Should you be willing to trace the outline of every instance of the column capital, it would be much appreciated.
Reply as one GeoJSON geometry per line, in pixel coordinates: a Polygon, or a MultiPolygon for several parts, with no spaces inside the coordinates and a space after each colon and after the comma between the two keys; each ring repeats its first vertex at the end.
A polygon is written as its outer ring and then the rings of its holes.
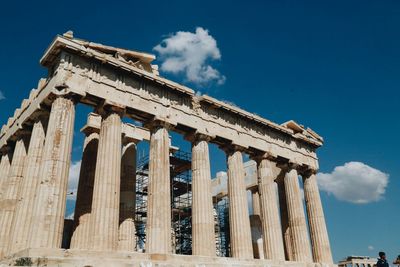
{"type": "Polygon", "coordinates": [[[215,136],[211,136],[207,134],[202,133],[196,130],[196,131],[185,134],[184,138],[188,141],[194,143],[192,142],[200,141],[204,141],[208,142],[215,138],[215,136]]]}
{"type": "Polygon", "coordinates": [[[277,166],[285,172],[289,172],[294,169],[294,170],[298,171],[298,170],[301,166],[298,164],[294,163],[290,161],[279,161],[278,159],[277,164],[277,166]]]}
{"type": "Polygon", "coordinates": [[[309,166],[302,166],[304,167],[299,169],[299,173],[303,178],[304,179],[308,178],[313,175],[316,175],[318,172],[318,170],[310,168],[309,166]]]}
{"type": "Polygon", "coordinates": [[[54,91],[53,89],[50,94],[47,98],[47,99],[50,104],[59,98],[63,98],[71,100],[74,104],[78,104],[76,103],[79,102],[79,97],[71,91],[67,85],[65,85],[65,87],[60,86],[58,88],[56,84],[54,91]]]}
{"type": "Polygon", "coordinates": [[[251,153],[249,158],[257,162],[258,165],[262,160],[265,160],[276,161],[276,156],[269,152],[259,152],[255,153],[251,153]]]}
{"type": "Polygon", "coordinates": [[[124,116],[126,109],[126,107],[117,103],[107,100],[105,100],[96,107],[95,113],[99,114],[101,117],[105,117],[112,113],[114,113],[118,114],[121,118],[124,116]]]}
{"type": "Polygon", "coordinates": [[[244,152],[248,149],[247,148],[236,144],[231,143],[227,143],[219,146],[227,155],[233,154],[235,152],[244,152]]]}
{"type": "Polygon", "coordinates": [[[156,130],[160,128],[165,128],[168,130],[170,130],[174,125],[166,121],[156,117],[154,117],[154,118],[144,123],[144,127],[149,129],[152,130],[156,130]]]}

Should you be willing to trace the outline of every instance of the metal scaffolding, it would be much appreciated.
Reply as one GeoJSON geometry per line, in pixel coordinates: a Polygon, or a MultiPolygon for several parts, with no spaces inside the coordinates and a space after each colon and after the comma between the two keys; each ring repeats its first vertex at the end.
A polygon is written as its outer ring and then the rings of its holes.
{"type": "Polygon", "coordinates": [[[214,197],[213,202],[214,200],[215,222],[216,246],[216,255],[222,257],[228,257],[231,255],[230,250],[230,243],[229,220],[229,201],[227,196],[220,198],[214,197]]]}
{"type": "MultiPolygon", "coordinates": [[[[191,248],[191,207],[192,203],[191,182],[191,154],[177,150],[170,152],[171,198],[171,219],[172,217],[171,228],[173,253],[190,255],[192,251],[191,248]]],[[[146,238],[147,204],[149,165],[149,158],[148,155],[140,158],[137,165],[136,178],[136,209],[135,220],[136,224],[137,246],[137,251],[143,251],[145,246],[146,238]]]]}
{"type": "MultiPolygon", "coordinates": [[[[172,252],[176,254],[192,255],[192,197],[191,154],[175,149],[170,152],[171,198],[171,216],[172,220],[171,225],[171,237],[172,252]]],[[[149,155],[140,157],[137,164],[136,181],[136,209],[135,220],[136,224],[137,248],[138,251],[143,251],[145,247],[146,237],[147,203],[147,196],[149,168],[149,155]]],[[[221,199],[213,198],[214,203],[216,243],[217,256],[226,257],[230,256],[229,233],[228,200],[226,196],[221,199]]]]}

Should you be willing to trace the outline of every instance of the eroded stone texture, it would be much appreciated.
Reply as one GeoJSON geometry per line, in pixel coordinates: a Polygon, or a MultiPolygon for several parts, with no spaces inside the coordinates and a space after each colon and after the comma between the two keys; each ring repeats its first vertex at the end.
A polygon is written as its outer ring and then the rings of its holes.
{"type": "Polygon", "coordinates": [[[164,254],[171,253],[171,209],[170,180],[169,147],[169,137],[167,129],[161,126],[154,126],[151,130],[150,146],[149,165],[148,199],[146,232],[146,252],[151,253],[157,253],[164,254]]]}
{"type": "Polygon", "coordinates": [[[284,178],[285,191],[286,195],[286,201],[288,213],[291,242],[292,256],[294,261],[308,262],[312,261],[310,244],[308,235],[306,222],[302,200],[301,195],[299,183],[298,172],[294,169],[290,169],[286,174],[284,178]]]}
{"type": "Polygon", "coordinates": [[[312,245],[313,258],[314,262],[329,263],[333,263],[332,255],[326,226],[325,219],[315,174],[310,174],[303,177],[304,183],[304,193],[308,218],[309,225],[310,229],[310,233],[312,245]]]}
{"type": "Polygon", "coordinates": [[[114,112],[111,112],[103,116],[103,120],[101,124],[99,141],[94,186],[93,193],[92,212],[90,217],[91,223],[92,249],[97,250],[111,251],[117,249],[118,239],[118,230],[120,195],[121,159],[121,120],[120,115],[114,112]]]}
{"type": "MultiPolygon", "coordinates": [[[[3,196],[5,184],[5,180],[6,181],[8,176],[9,170],[11,163],[11,155],[7,153],[1,156],[0,169],[0,203],[1,203],[3,196]]],[[[1,207],[0,209],[0,217],[1,215],[1,207]]]]}
{"type": "Polygon", "coordinates": [[[41,166],[39,171],[40,183],[34,206],[35,206],[31,231],[32,232],[30,245],[35,248],[60,248],[62,239],[63,232],[64,218],[66,206],[66,197],[71,157],[75,112],[75,106],[72,100],[62,97],[58,97],[52,104],[47,130],[41,166]]]}
{"type": "Polygon", "coordinates": [[[274,163],[267,159],[261,159],[258,164],[259,189],[261,206],[262,222],[263,236],[265,255],[266,259],[281,260],[285,260],[281,223],[279,217],[279,208],[277,196],[277,186],[275,182],[275,176],[273,172],[274,163]]]}
{"type": "Polygon", "coordinates": [[[119,228],[118,249],[124,251],[134,251],[136,246],[136,240],[135,235],[136,231],[135,226],[135,216],[136,194],[136,144],[132,142],[125,145],[122,152],[121,171],[121,187],[119,223],[119,228]]]}
{"type": "Polygon", "coordinates": [[[209,150],[207,140],[197,139],[192,144],[192,196],[193,200],[192,205],[192,247],[193,255],[211,256],[215,256],[216,251],[215,248],[215,237],[211,186],[211,179],[209,155],[209,150]]]}
{"type": "Polygon", "coordinates": [[[0,258],[1,258],[8,253],[8,245],[11,240],[11,231],[12,222],[18,200],[18,194],[23,177],[23,172],[25,160],[26,159],[27,147],[26,148],[27,141],[21,136],[16,142],[13,157],[7,178],[4,182],[3,196],[0,205],[1,212],[0,223],[0,258]]]}
{"type": "Polygon", "coordinates": [[[14,253],[29,247],[29,241],[34,205],[34,200],[40,181],[39,174],[45,139],[45,127],[42,121],[38,120],[34,124],[32,131],[28,152],[24,169],[22,182],[20,187],[20,191],[11,229],[11,241],[9,244],[9,252],[14,253]]]}
{"type": "Polygon", "coordinates": [[[78,187],[74,218],[74,231],[71,239],[71,243],[70,247],[74,249],[89,249],[91,237],[90,232],[90,216],[92,208],[93,189],[95,176],[99,138],[99,133],[95,132],[89,132],[85,139],[81,164],[78,187]]]}
{"type": "Polygon", "coordinates": [[[229,208],[229,214],[231,249],[232,256],[235,258],[244,259],[253,259],[253,254],[250,224],[247,200],[247,196],[244,178],[244,171],[242,155],[241,151],[229,151],[227,155],[228,175],[228,186],[229,208]]]}

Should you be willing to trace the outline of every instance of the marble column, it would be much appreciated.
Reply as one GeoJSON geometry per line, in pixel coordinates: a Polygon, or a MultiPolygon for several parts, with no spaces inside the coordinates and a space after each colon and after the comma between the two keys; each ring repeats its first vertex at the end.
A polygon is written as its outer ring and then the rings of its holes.
{"type": "Polygon", "coordinates": [[[303,176],[304,186],[304,192],[309,225],[310,229],[310,233],[312,245],[313,258],[314,262],[327,263],[333,263],[332,254],[331,252],[327,229],[322,205],[318,188],[316,176],[314,173],[309,173],[303,176]]]}
{"type": "MultiPolygon", "coordinates": [[[[3,189],[5,185],[5,182],[7,179],[11,163],[11,158],[12,158],[10,153],[4,152],[5,153],[1,156],[0,167],[0,203],[1,203],[3,195],[4,190],[3,189]]],[[[0,218],[1,216],[1,206],[0,208],[0,218]]]]}
{"type": "Polygon", "coordinates": [[[291,244],[293,259],[295,261],[308,262],[312,262],[310,243],[308,235],[306,222],[300,188],[298,175],[297,170],[293,168],[288,170],[284,178],[284,182],[286,195],[286,201],[287,205],[289,222],[290,234],[292,243],[291,244]]]}
{"type": "Polygon", "coordinates": [[[24,136],[19,136],[16,142],[13,157],[9,171],[8,176],[4,182],[2,199],[0,205],[1,212],[0,223],[0,258],[8,254],[8,247],[11,240],[11,235],[12,222],[18,200],[18,195],[23,177],[23,171],[26,157],[27,149],[27,142],[24,136]]]}
{"type": "Polygon", "coordinates": [[[290,229],[289,224],[288,212],[286,199],[286,195],[284,182],[284,178],[277,180],[278,191],[279,199],[279,204],[281,217],[281,221],[282,233],[284,244],[285,259],[289,261],[293,261],[292,245],[290,229]]]}
{"type": "Polygon", "coordinates": [[[120,204],[119,225],[119,230],[118,249],[124,251],[134,251],[136,247],[136,240],[135,217],[136,193],[136,145],[134,142],[129,142],[124,145],[122,153],[121,168],[120,204]]]}
{"type": "Polygon", "coordinates": [[[91,222],[91,232],[92,242],[91,246],[93,250],[113,251],[117,249],[118,241],[118,232],[120,193],[121,161],[121,150],[122,146],[121,135],[121,117],[117,112],[111,111],[106,111],[104,115],[101,124],[94,184],[93,195],[92,210],[90,218],[91,222]]]}
{"type": "Polygon", "coordinates": [[[149,166],[148,198],[146,232],[146,253],[157,253],[164,254],[171,253],[171,204],[170,181],[169,145],[169,138],[168,131],[163,125],[153,125],[151,128],[149,166]]]}
{"type": "Polygon", "coordinates": [[[45,144],[43,150],[42,161],[39,172],[40,182],[35,200],[32,222],[30,243],[32,248],[60,248],[62,240],[66,202],[66,198],[69,174],[73,136],[75,113],[75,103],[70,99],[62,97],[57,97],[52,104],[47,128],[45,144]]]}
{"type": "Polygon", "coordinates": [[[251,234],[249,215],[247,201],[247,195],[244,177],[245,177],[245,173],[243,163],[242,153],[237,150],[227,151],[228,179],[229,216],[230,230],[231,251],[232,257],[242,259],[253,259],[253,254],[251,234]]]}
{"type": "Polygon", "coordinates": [[[193,255],[210,256],[215,256],[216,252],[215,243],[215,235],[213,209],[211,186],[211,174],[210,167],[209,150],[206,136],[196,136],[192,143],[192,224],[192,245],[193,255]]]}
{"type": "Polygon", "coordinates": [[[23,173],[23,179],[20,188],[20,192],[13,220],[11,234],[11,241],[9,244],[9,252],[14,253],[29,247],[29,243],[30,234],[34,205],[34,200],[40,181],[39,176],[40,164],[41,164],[45,138],[45,124],[40,120],[38,120],[34,123],[29,145],[28,153],[26,159],[25,167],[23,173]]]}
{"type": "Polygon", "coordinates": [[[74,228],[71,240],[70,249],[89,249],[91,244],[90,223],[90,217],[92,209],[92,205],[93,191],[96,167],[99,138],[99,134],[97,129],[88,128],[84,128],[83,132],[84,132],[86,136],[84,142],[79,179],[77,195],[74,217],[74,228]]]}
{"type": "Polygon", "coordinates": [[[276,164],[265,158],[258,160],[258,185],[260,196],[262,220],[262,229],[264,245],[265,255],[266,259],[277,260],[285,260],[282,232],[279,210],[277,186],[275,182],[276,174],[275,176],[273,170],[276,164]]]}

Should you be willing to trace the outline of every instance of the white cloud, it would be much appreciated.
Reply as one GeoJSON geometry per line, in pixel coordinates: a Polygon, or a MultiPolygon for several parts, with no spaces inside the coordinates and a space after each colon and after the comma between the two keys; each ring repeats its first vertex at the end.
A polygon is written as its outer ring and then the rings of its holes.
{"type": "Polygon", "coordinates": [[[318,182],[320,189],[334,195],[338,199],[340,200],[358,204],[362,204],[379,201],[383,198],[389,179],[389,175],[384,173],[361,162],[349,162],[341,166],[336,166],[332,173],[318,173],[318,182]]]}
{"type": "Polygon", "coordinates": [[[67,198],[71,200],[75,200],[76,199],[77,191],[78,186],[80,169],[81,165],[81,161],[76,161],[71,164],[69,173],[68,190],[67,198]]]}
{"type": "Polygon", "coordinates": [[[154,50],[158,52],[162,61],[161,70],[175,74],[183,73],[188,81],[201,85],[211,82],[215,82],[220,85],[224,83],[226,79],[219,71],[210,65],[210,61],[221,60],[221,54],[216,41],[209,33],[208,30],[201,27],[197,27],[195,33],[182,31],[177,32],[164,39],[161,43],[154,47],[154,50]]]}
{"type": "Polygon", "coordinates": [[[5,98],[4,94],[1,90],[0,92],[0,100],[6,99],[5,98]]]}
{"type": "Polygon", "coordinates": [[[369,244],[368,249],[369,251],[373,251],[374,250],[374,246],[370,245],[369,244]]]}

